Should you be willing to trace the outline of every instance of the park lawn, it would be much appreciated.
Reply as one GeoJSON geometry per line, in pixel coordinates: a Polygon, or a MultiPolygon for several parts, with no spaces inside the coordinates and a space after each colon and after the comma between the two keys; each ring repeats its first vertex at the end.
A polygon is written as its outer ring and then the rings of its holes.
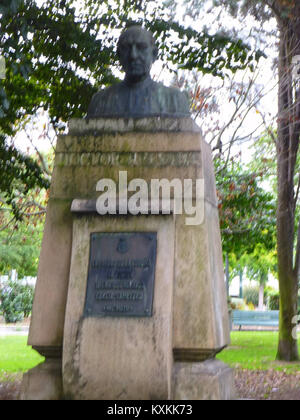
{"type": "MultiPolygon", "coordinates": [[[[273,331],[264,332],[262,331],[231,331],[231,343],[229,347],[217,355],[217,358],[232,367],[237,368],[253,370],[263,370],[272,369],[286,372],[287,373],[295,373],[300,371],[300,362],[295,362],[291,363],[275,361],[278,341],[278,331],[273,331]]],[[[298,342],[300,355],[300,339],[298,342]]],[[[300,338],[299,333],[298,336],[300,338]]]]}
{"type": "Polygon", "coordinates": [[[7,373],[19,373],[24,372],[34,367],[45,359],[29,346],[27,346],[27,336],[5,336],[0,338],[0,379],[5,378],[7,373]]]}
{"type": "MultiPolygon", "coordinates": [[[[217,358],[232,367],[237,368],[255,370],[264,370],[271,369],[283,371],[287,373],[294,373],[300,371],[300,362],[292,363],[287,363],[275,361],[278,337],[278,332],[244,331],[233,331],[231,334],[231,345],[216,356],[217,358]]],[[[5,378],[9,374],[22,373],[32,368],[44,360],[37,352],[27,345],[27,336],[7,336],[5,337],[0,337],[0,380],[5,378]]],[[[299,344],[299,354],[300,352],[300,342],[299,344]]]]}

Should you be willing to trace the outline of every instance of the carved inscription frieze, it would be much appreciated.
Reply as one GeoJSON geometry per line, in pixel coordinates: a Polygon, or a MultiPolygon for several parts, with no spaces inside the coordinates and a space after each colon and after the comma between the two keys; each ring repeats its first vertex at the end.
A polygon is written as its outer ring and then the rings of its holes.
{"type": "Polygon", "coordinates": [[[56,154],[55,167],[74,166],[134,166],[157,167],[173,166],[182,167],[186,167],[192,165],[199,165],[201,162],[201,155],[197,152],[182,152],[180,153],[170,152],[100,152],[94,153],[90,152],[86,153],[61,152],[56,154]]]}

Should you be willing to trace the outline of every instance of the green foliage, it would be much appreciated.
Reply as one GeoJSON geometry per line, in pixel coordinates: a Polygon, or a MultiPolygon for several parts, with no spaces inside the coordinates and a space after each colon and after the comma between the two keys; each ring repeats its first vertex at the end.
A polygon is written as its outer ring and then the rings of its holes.
{"type": "Polygon", "coordinates": [[[29,316],[32,308],[34,289],[31,285],[23,285],[18,281],[14,281],[10,280],[1,287],[0,292],[0,311],[2,312],[6,323],[12,323],[20,321],[25,317],[29,316]]]}
{"type": "MultiPolygon", "coordinates": [[[[253,159],[250,164],[250,169],[255,172],[263,172],[265,180],[271,188],[274,196],[277,196],[277,168],[276,147],[277,131],[270,127],[264,135],[255,142],[252,148],[254,150],[253,159]]],[[[295,164],[294,179],[295,191],[297,191],[297,186],[299,181],[300,163],[300,153],[297,153],[295,164]]],[[[295,200],[295,232],[294,230],[295,238],[297,235],[297,227],[299,223],[300,213],[299,200],[295,200]]]]}
{"type": "MultiPolygon", "coordinates": [[[[164,8],[165,4],[161,5],[154,1],[102,0],[93,1],[83,0],[80,5],[73,0],[46,0],[41,4],[34,0],[3,0],[0,6],[0,53],[6,60],[6,77],[0,81],[0,134],[12,135],[19,130],[24,119],[35,114],[40,107],[47,111],[55,128],[62,129],[62,123],[76,117],[80,118],[85,116],[92,95],[101,87],[114,83],[116,79],[111,70],[118,66],[115,50],[118,37],[121,30],[134,23],[142,24],[154,32],[160,49],[160,55],[171,67],[175,65],[187,69],[195,68],[202,71],[223,77],[225,70],[235,71],[241,68],[250,68],[262,53],[250,49],[248,45],[241,41],[222,34],[211,35],[204,29],[197,31],[191,28],[186,28],[180,23],[169,19],[164,8]]],[[[25,192],[34,185],[47,189],[48,183],[36,163],[20,154],[12,147],[8,147],[3,137],[0,141],[0,171],[8,176],[0,178],[0,192],[5,192],[5,201],[13,206],[17,218],[18,210],[14,203],[14,196],[12,192],[16,180],[21,183],[25,192]]]]}
{"type": "MultiPolygon", "coordinates": [[[[226,7],[233,16],[237,16],[239,13],[245,17],[250,14],[258,21],[266,21],[275,16],[281,18],[282,20],[289,19],[294,16],[291,13],[295,7],[295,3],[297,3],[297,0],[279,0],[275,1],[263,0],[213,0],[214,4],[218,6],[226,7]]],[[[202,0],[195,0],[200,1],[202,0]]]]}
{"type": "Polygon", "coordinates": [[[219,6],[226,7],[233,16],[237,16],[240,12],[241,15],[245,17],[249,14],[251,14],[258,20],[269,20],[273,15],[265,0],[233,0],[214,0],[214,5],[219,6]]]}
{"type": "MultiPolygon", "coordinates": [[[[20,278],[27,276],[36,276],[41,243],[43,224],[43,219],[32,217],[22,222],[16,222],[12,219],[7,228],[0,230],[0,275],[9,274],[13,268],[18,272],[20,278]]],[[[20,281],[10,281],[0,286],[0,310],[3,314],[6,322],[17,322],[30,315],[33,299],[33,287],[21,284],[20,281]]],[[[0,219],[3,224],[8,217],[2,214],[5,212],[0,212],[0,219]]]]}
{"type": "Polygon", "coordinates": [[[0,172],[2,175],[0,179],[0,193],[2,197],[11,208],[17,220],[21,220],[21,216],[19,206],[17,205],[17,201],[20,197],[20,195],[26,196],[32,188],[36,187],[48,189],[50,185],[49,179],[47,179],[37,161],[32,158],[21,153],[12,146],[8,146],[5,141],[5,137],[0,135],[0,172]]]}
{"type": "Polygon", "coordinates": [[[222,237],[223,252],[229,254],[234,253],[237,260],[244,254],[254,252],[255,246],[259,243],[268,250],[275,249],[275,230],[276,226],[275,211],[275,205],[273,195],[265,191],[259,184],[260,174],[249,171],[243,169],[239,162],[231,160],[225,166],[222,160],[215,160],[218,204],[222,237]]]}
{"type": "Polygon", "coordinates": [[[216,160],[216,178],[219,213],[222,238],[223,254],[229,256],[230,280],[236,276],[245,269],[248,278],[262,284],[267,282],[269,273],[276,275],[277,266],[276,261],[276,226],[275,201],[273,193],[267,191],[261,187],[265,172],[261,167],[259,171],[250,164],[248,169],[243,168],[241,164],[232,158],[225,166],[223,160],[216,160]]]}
{"type": "Polygon", "coordinates": [[[246,267],[247,277],[251,280],[257,281],[260,285],[266,285],[270,273],[277,277],[277,262],[275,244],[275,234],[273,240],[274,248],[270,250],[263,244],[258,243],[255,247],[254,251],[250,254],[244,255],[240,262],[246,267]]]}
{"type": "Polygon", "coordinates": [[[251,304],[255,306],[253,307],[257,307],[259,302],[259,287],[255,286],[248,286],[243,289],[243,295],[246,302],[246,304],[251,304]]]}
{"type": "Polygon", "coordinates": [[[33,115],[39,107],[47,108],[53,123],[58,124],[60,120],[68,121],[71,117],[84,117],[92,95],[99,87],[112,83],[116,80],[111,71],[111,66],[116,65],[115,47],[119,31],[114,33],[114,29],[120,30],[134,23],[143,24],[154,32],[164,59],[183,68],[194,68],[217,75],[222,76],[224,68],[233,71],[251,66],[262,54],[252,50],[243,42],[218,33],[212,36],[203,30],[199,32],[190,28],[186,28],[179,23],[161,18],[164,14],[163,8],[152,1],[140,3],[140,7],[137,2],[117,0],[113,1],[103,0],[92,3],[86,0],[83,4],[87,7],[77,11],[73,0],[46,0],[41,7],[33,0],[18,0],[1,9],[0,35],[1,53],[6,59],[6,78],[0,82],[1,115],[0,128],[4,133],[11,134],[17,121],[26,115],[33,115]]]}
{"type": "Polygon", "coordinates": [[[270,126],[254,143],[251,148],[253,154],[253,158],[249,165],[252,171],[263,172],[264,176],[264,180],[268,180],[271,184],[274,189],[276,188],[276,174],[276,145],[277,131],[270,126]]]}
{"type": "Polygon", "coordinates": [[[275,291],[274,291],[268,294],[268,309],[273,310],[279,310],[279,301],[280,297],[279,292],[275,291]]]}
{"type": "MultiPolygon", "coordinates": [[[[160,5],[156,1],[100,0],[94,1],[84,0],[79,4],[73,0],[46,0],[41,4],[35,0],[3,0],[0,6],[0,53],[6,60],[6,77],[0,81],[0,134],[12,135],[19,130],[25,118],[36,113],[41,107],[48,112],[52,123],[58,130],[63,128],[62,122],[66,122],[75,117],[84,117],[93,94],[100,88],[114,83],[117,79],[111,70],[118,66],[116,55],[116,44],[120,31],[126,27],[135,23],[142,24],[153,31],[157,39],[161,57],[172,67],[178,66],[184,69],[196,69],[222,77],[227,70],[234,72],[238,69],[250,68],[263,54],[254,50],[242,41],[220,33],[211,36],[204,28],[199,31],[185,27],[180,23],[168,18],[164,3],[160,5]]],[[[18,219],[18,208],[14,203],[15,196],[12,192],[15,188],[16,180],[25,194],[33,185],[48,189],[48,180],[43,175],[38,165],[32,159],[24,157],[12,147],[7,146],[5,139],[0,137],[0,171],[7,176],[0,178],[0,190],[2,197],[13,209],[18,219]]]]}
{"type": "Polygon", "coordinates": [[[36,276],[37,272],[42,236],[44,217],[37,219],[31,217],[31,218],[18,223],[14,222],[5,229],[0,232],[0,275],[8,274],[13,268],[17,271],[20,279],[26,276],[36,276]]]}
{"type": "MultiPolygon", "coordinates": [[[[276,139],[277,179],[278,190],[277,205],[277,236],[279,289],[281,297],[280,330],[277,359],[288,360],[299,359],[296,342],[291,333],[292,326],[291,319],[295,311],[295,302],[297,286],[299,279],[300,253],[299,228],[295,226],[299,223],[299,210],[296,206],[299,190],[299,178],[296,169],[297,155],[299,151],[299,128],[297,123],[299,119],[299,87],[292,76],[292,60],[299,52],[300,28],[300,2],[295,0],[214,0],[212,4],[222,6],[236,16],[241,13],[245,16],[253,15],[259,22],[262,34],[263,22],[271,17],[276,18],[277,22],[277,46],[278,56],[277,65],[279,81],[278,98],[278,116],[277,120],[278,130],[276,139]]],[[[206,0],[190,0],[202,4],[206,0]]]]}

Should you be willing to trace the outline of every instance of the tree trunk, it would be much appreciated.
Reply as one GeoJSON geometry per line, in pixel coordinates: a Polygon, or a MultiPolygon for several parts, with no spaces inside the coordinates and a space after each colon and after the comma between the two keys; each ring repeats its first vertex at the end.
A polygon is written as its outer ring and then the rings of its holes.
{"type": "Polygon", "coordinates": [[[262,311],[264,308],[264,285],[263,283],[259,285],[259,298],[258,309],[262,311]]]}
{"type": "Polygon", "coordinates": [[[294,181],[296,157],[299,145],[299,116],[294,114],[300,110],[296,102],[293,88],[291,63],[292,57],[296,54],[299,45],[292,28],[285,20],[284,24],[280,22],[279,74],[278,102],[279,106],[278,129],[277,156],[278,199],[277,206],[277,237],[278,269],[280,301],[279,338],[277,359],[290,361],[299,359],[297,341],[293,336],[294,320],[297,310],[298,270],[298,264],[296,260],[294,268],[295,222],[294,181]]]}
{"type": "Polygon", "coordinates": [[[239,275],[240,280],[239,285],[239,298],[241,298],[242,300],[243,296],[243,272],[244,271],[240,270],[239,275]]]}
{"type": "Polygon", "coordinates": [[[297,340],[293,336],[293,329],[295,326],[295,316],[297,313],[297,292],[295,289],[295,283],[297,283],[296,278],[290,278],[287,274],[285,278],[282,274],[281,278],[280,297],[280,306],[279,329],[279,340],[277,354],[276,358],[279,360],[292,361],[299,360],[297,340]]]}

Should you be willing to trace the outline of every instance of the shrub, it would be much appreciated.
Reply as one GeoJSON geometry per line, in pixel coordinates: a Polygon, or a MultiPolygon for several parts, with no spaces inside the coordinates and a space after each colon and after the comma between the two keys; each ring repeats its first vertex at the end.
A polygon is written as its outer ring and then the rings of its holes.
{"type": "Polygon", "coordinates": [[[245,300],[247,305],[251,304],[255,307],[257,307],[259,302],[259,287],[255,286],[248,286],[243,289],[243,296],[245,300]]]}
{"type": "Polygon", "coordinates": [[[268,309],[273,310],[279,310],[279,292],[275,292],[269,293],[268,300],[268,309]]]}
{"type": "Polygon", "coordinates": [[[25,317],[29,316],[32,308],[34,289],[31,285],[23,285],[18,281],[13,281],[11,280],[2,287],[0,291],[0,310],[3,314],[6,323],[11,323],[21,321],[25,317]]]}
{"type": "Polygon", "coordinates": [[[245,304],[244,299],[239,298],[231,297],[231,309],[236,310],[244,310],[245,308],[245,304]]]}

